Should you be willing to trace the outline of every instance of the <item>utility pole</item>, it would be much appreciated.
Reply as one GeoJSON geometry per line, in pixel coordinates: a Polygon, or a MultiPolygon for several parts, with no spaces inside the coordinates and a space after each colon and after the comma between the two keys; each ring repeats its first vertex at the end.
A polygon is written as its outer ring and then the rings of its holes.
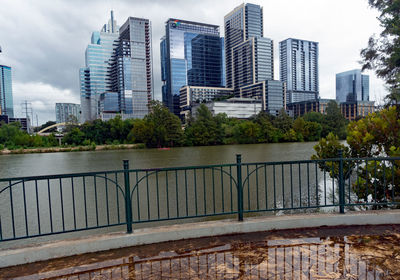
{"type": "Polygon", "coordinates": [[[30,126],[34,125],[33,124],[33,116],[32,103],[25,100],[22,104],[21,102],[22,112],[23,113],[25,113],[25,116],[27,120],[27,124],[29,121],[28,133],[30,132],[30,126]],[[31,117],[29,116],[32,116],[32,124],[31,121],[31,117]]]}

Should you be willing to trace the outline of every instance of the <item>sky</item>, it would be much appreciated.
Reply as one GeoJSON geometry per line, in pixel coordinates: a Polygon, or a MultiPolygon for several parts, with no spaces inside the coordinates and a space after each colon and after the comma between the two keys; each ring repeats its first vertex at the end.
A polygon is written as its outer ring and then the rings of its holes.
{"type": "MultiPolygon", "coordinates": [[[[21,104],[26,100],[31,103],[34,117],[34,125],[44,123],[49,120],[55,120],[55,103],[60,102],[80,103],[79,82],[79,68],[84,67],[85,51],[93,31],[98,31],[109,20],[111,8],[118,25],[122,25],[130,16],[150,19],[152,25],[154,92],[155,99],[161,100],[160,50],[159,46],[160,38],[165,34],[165,23],[169,17],[219,25],[223,37],[223,17],[244,1],[236,0],[57,0],[0,0],[0,45],[3,51],[0,55],[0,64],[12,66],[14,112],[16,116],[24,116],[21,104]]],[[[288,38],[295,38],[319,42],[319,82],[321,98],[335,98],[335,73],[360,68],[360,50],[367,46],[368,39],[371,35],[380,33],[381,29],[377,20],[378,12],[370,8],[367,0],[254,0],[249,2],[263,6],[264,18],[264,36],[274,40],[274,65],[275,79],[279,79],[279,42],[288,38]]],[[[383,97],[387,94],[383,81],[377,78],[373,72],[364,72],[370,75],[370,99],[383,103],[383,97]]]]}

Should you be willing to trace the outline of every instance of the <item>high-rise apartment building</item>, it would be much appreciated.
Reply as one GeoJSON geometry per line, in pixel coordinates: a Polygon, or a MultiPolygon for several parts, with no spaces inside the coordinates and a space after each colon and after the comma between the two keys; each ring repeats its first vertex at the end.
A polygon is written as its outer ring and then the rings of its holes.
{"type": "Polygon", "coordinates": [[[55,108],[56,118],[56,122],[58,123],[75,122],[75,121],[79,123],[80,122],[81,112],[81,108],[79,104],[67,103],[56,103],[55,108]]]}
{"type": "Polygon", "coordinates": [[[286,83],[286,87],[289,103],[318,99],[319,95],[319,79],[318,58],[319,56],[318,43],[304,40],[290,38],[280,42],[280,80],[286,83]]]}
{"type": "Polygon", "coordinates": [[[193,86],[224,87],[224,63],[223,40],[220,36],[219,26],[208,24],[169,18],[165,26],[165,34],[160,43],[161,59],[162,99],[165,106],[172,112],[179,116],[180,112],[180,89],[184,86],[193,86]]]}
{"type": "Polygon", "coordinates": [[[273,80],[274,75],[273,52],[273,42],[271,39],[262,37],[251,37],[251,38],[242,43],[235,46],[232,51],[233,70],[234,68],[233,76],[234,88],[238,89],[241,87],[267,80],[273,80]]]}
{"type": "Polygon", "coordinates": [[[279,110],[285,107],[285,85],[280,81],[274,81],[273,42],[271,39],[263,37],[263,10],[261,6],[252,4],[242,4],[224,17],[225,31],[226,82],[227,86],[233,88],[236,97],[257,99],[261,101],[262,109],[272,114],[277,114],[279,110]]]}
{"type": "Polygon", "coordinates": [[[100,95],[111,90],[111,82],[109,72],[109,66],[111,57],[114,49],[114,45],[118,39],[119,28],[114,20],[113,11],[111,11],[111,17],[108,23],[104,25],[100,31],[93,31],[91,38],[91,42],[87,47],[85,53],[85,67],[80,69],[80,88],[82,112],[82,122],[93,120],[99,118],[99,105],[100,95]]]}
{"type": "Polygon", "coordinates": [[[224,17],[225,35],[225,45],[226,67],[226,83],[227,87],[233,87],[234,83],[233,76],[234,76],[233,61],[232,57],[233,55],[233,48],[252,37],[263,37],[263,10],[261,6],[247,3],[248,4],[243,4],[237,7],[231,12],[224,17]]]}
{"type": "Polygon", "coordinates": [[[361,74],[361,70],[357,69],[336,74],[336,101],[340,103],[344,102],[361,101],[369,101],[369,76],[361,74]]]}
{"type": "Polygon", "coordinates": [[[147,19],[133,17],[129,17],[119,30],[119,39],[116,45],[113,56],[111,66],[111,91],[105,94],[111,106],[116,107],[116,104],[112,104],[112,100],[115,100],[118,96],[118,111],[114,113],[122,113],[127,118],[142,118],[149,113],[149,104],[153,97],[153,84],[151,25],[150,21],[147,19]]]}
{"type": "Polygon", "coordinates": [[[7,115],[11,118],[15,117],[14,116],[13,98],[12,91],[12,76],[11,67],[3,65],[0,65],[0,115],[7,115]]]}

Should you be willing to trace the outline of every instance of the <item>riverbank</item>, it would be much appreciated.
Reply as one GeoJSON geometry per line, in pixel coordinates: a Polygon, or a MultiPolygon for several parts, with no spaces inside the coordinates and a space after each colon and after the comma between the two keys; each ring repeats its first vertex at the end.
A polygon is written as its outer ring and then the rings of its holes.
{"type": "Polygon", "coordinates": [[[45,153],[69,152],[88,151],[114,150],[135,149],[141,149],[145,148],[144,144],[120,144],[116,145],[93,145],[87,146],[65,147],[54,147],[38,148],[18,149],[12,150],[6,149],[0,150],[0,155],[19,154],[45,153]]]}

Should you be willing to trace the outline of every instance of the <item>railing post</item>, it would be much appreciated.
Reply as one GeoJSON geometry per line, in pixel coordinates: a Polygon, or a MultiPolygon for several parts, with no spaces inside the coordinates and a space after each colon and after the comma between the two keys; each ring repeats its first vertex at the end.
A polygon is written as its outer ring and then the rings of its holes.
{"type": "Polygon", "coordinates": [[[338,177],[339,183],[338,181],[339,189],[339,195],[340,213],[344,213],[345,195],[344,191],[343,164],[343,150],[340,149],[338,152],[339,162],[339,179],[338,177]]]}
{"type": "Polygon", "coordinates": [[[124,176],[125,196],[125,207],[126,219],[127,229],[127,233],[132,233],[132,212],[131,205],[130,188],[129,169],[129,160],[123,160],[124,176]]]}
{"type": "Polygon", "coordinates": [[[238,219],[239,221],[243,221],[243,196],[242,177],[242,169],[241,158],[241,154],[237,154],[236,156],[237,170],[237,192],[238,212],[238,219]]]}

